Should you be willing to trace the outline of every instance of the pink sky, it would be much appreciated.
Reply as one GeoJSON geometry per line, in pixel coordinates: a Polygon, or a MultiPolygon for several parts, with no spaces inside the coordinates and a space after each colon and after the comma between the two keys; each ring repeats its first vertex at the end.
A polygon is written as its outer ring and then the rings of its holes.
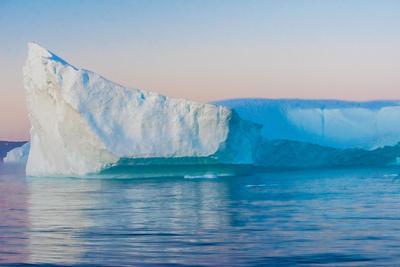
{"type": "Polygon", "coordinates": [[[78,67],[89,69],[125,86],[151,90],[167,95],[206,102],[226,98],[252,97],[273,98],[331,98],[353,100],[400,99],[400,49],[400,3],[388,0],[384,5],[373,1],[319,1],[229,1],[158,1],[153,2],[129,1],[110,6],[107,1],[94,5],[87,1],[83,3],[63,1],[11,1],[0,4],[0,71],[1,75],[0,96],[0,140],[25,140],[29,138],[29,129],[22,82],[22,67],[25,59],[27,41],[36,41],[78,67]]]}

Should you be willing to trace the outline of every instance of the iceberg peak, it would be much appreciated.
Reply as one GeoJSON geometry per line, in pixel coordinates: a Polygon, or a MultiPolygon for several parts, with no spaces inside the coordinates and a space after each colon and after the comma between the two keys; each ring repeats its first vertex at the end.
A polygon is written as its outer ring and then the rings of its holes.
{"type": "Polygon", "coordinates": [[[77,70],[77,68],[76,68],[67,62],[63,59],[59,57],[39,44],[35,42],[28,42],[28,60],[34,61],[39,60],[43,60],[43,59],[61,63],[62,65],[69,66],[77,70]]]}
{"type": "Polygon", "coordinates": [[[49,51],[37,43],[35,42],[28,42],[28,53],[29,57],[36,57],[51,58],[53,54],[49,51]]]}

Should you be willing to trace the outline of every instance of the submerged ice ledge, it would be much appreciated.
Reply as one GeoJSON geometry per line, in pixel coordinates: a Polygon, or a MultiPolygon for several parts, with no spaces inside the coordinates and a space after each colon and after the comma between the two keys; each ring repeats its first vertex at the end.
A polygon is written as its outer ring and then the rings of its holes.
{"type": "MultiPolygon", "coordinates": [[[[371,150],[359,149],[343,149],[328,147],[302,142],[287,140],[264,140],[258,144],[255,154],[255,158],[253,164],[225,164],[211,158],[206,157],[162,158],[121,158],[115,163],[106,167],[98,173],[90,173],[83,175],[78,175],[81,177],[94,178],[138,178],[161,177],[184,177],[188,178],[193,177],[199,178],[229,176],[243,175],[261,171],[289,170],[304,169],[327,168],[369,168],[395,166],[400,166],[400,144],[393,146],[386,146],[371,150]]],[[[25,146],[25,149],[17,148],[9,152],[5,161],[7,164],[26,164],[26,152],[20,153],[30,146],[25,146]]],[[[62,174],[46,175],[47,176],[66,176],[62,174]]]]}

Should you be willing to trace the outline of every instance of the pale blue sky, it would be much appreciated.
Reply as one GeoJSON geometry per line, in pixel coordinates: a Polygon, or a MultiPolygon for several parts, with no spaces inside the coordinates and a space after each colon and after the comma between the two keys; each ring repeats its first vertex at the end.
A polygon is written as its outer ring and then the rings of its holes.
{"type": "Polygon", "coordinates": [[[254,1],[188,1],[149,0],[137,1],[108,1],[0,0],[0,139],[27,139],[29,126],[26,113],[21,71],[26,55],[26,42],[36,41],[77,66],[95,71],[110,79],[127,86],[153,90],[167,95],[202,101],[207,101],[225,98],[250,97],[278,98],[283,97],[312,98],[332,98],[361,100],[378,99],[400,99],[400,74],[400,1],[368,0],[350,1],[304,1],[300,0],[254,1]]]}

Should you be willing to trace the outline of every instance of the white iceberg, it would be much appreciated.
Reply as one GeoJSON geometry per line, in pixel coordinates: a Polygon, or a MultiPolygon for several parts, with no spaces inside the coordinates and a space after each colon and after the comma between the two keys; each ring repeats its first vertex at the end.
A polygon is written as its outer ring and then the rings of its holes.
{"type": "Polygon", "coordinates": [[[9,151],[4,159],[4,163],[7,164],[19,164],[23,165],[27,162],[30,149],[30,143],[28,142],[19,147],[17,147],[9,151]]]}
{"type": "Polygon", "coordinates": [[[170,162],[175,160],[180,163],[203,164],[219,163],[226,164],[252,164],[254,160],[254,151],[259,139],[260,125],[242,120],[236,113],[224,107],[165,97],[156,93],[135,89],[129,89],[114,83],[93,72],[77,68],[35,43],[30,43],[28,57],[23,70],[29,116],[31,123],[31,148],[27,164],[27,174],[32,176],[55,175],[82,175],[99,172],[109,167],[134,159],[133,164],[149,164],[166,159],[170,162]]]}
{"type": "MultiPolygon", "coordinates": [[[[338,166],[381,166],[394,163],[400,156],[400,101],[353,102],[332,100],[264,99],[247,99],[225,100],[209,104],[203,104],[185,100],[170,98],[154,93],[120,86],[92,72],[75,67],[37,44],[30,43],[28,57],[24,70],[24,77],[29,115],[31,122],[31,148],[27,164],[27,174],[32,176],[55,175],[86,175],[103,171],[125,170],[123,166],[135,166],[134,171],[141,175],[144,170],[165,171],[164,167],[153,167],[167,165],[175,170],[177,165],[201,165],[201,170],[194,170],[195,175],[213,174],[222,171],[229,173],[233,170],[237,172],[235,165],[256,165],[278,168],[298,168],[338,166]]],[[[9,160],[20,158],[27,154],[28,146],[25,154],[18,150],[10,152],[9,160]]]]}

